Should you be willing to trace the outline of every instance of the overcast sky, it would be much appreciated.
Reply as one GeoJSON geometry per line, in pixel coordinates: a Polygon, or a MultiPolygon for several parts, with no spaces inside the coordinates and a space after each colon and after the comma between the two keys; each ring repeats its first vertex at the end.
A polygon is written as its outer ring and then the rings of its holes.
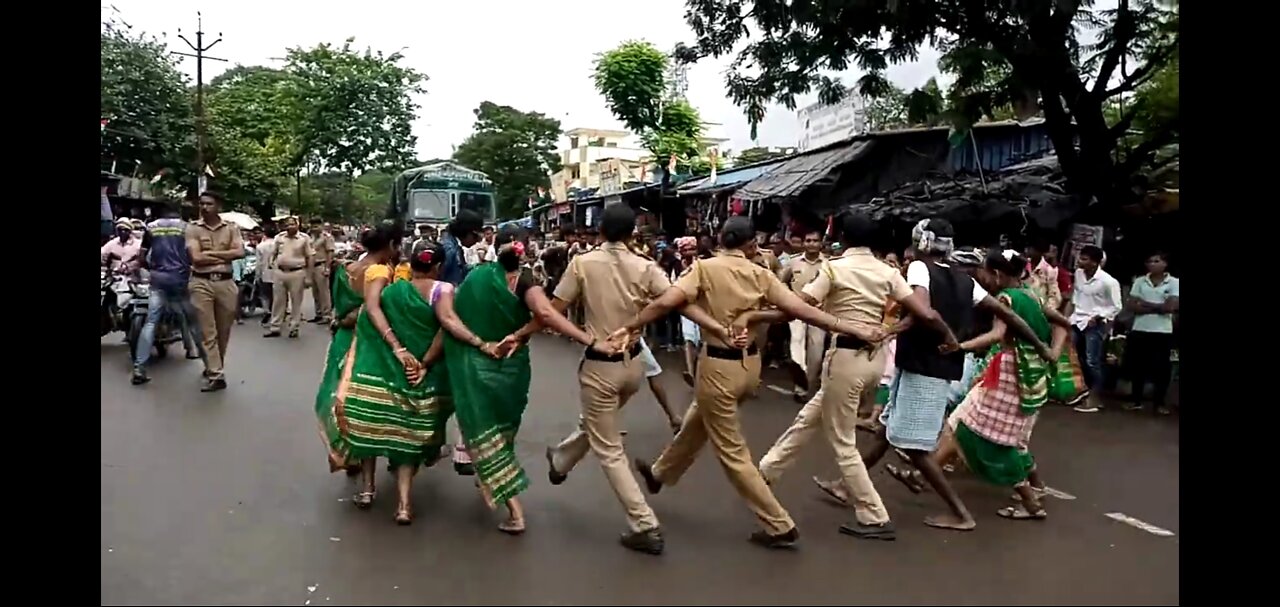
{"type": "MultiPolygon", "coordinates": [[[[629,39],[646,39],[664,50],[694,39],[683,18],[684,0],[624,2],[617,0],[421,0],[417,1],[247,0],[104,0],[103,6],[116,6],[125,22],[150,33],[162,34],[172,50],[190,51],[176,36],[179,27],[193,42],[197,10],[203,10],[204,29],[211,41],[221,31],[224,39],[209,54],[231,60],[227,63],[206,61],[205,82],[232,65],[279,65],[286,48],[355,38],[357,46],[392,52],[404,48],[405,64],[429,76],[414,127],[420,159],[446,157],[472,131],[473,109],[485,100],[559,118],[564,128],[619,128],[590,80],[594,55],[629,39]]],[[[754,143],[742,112],[726,98],[723,77],[729,58],[703,60],[690,69],[688,98],[708,122],[721,123],[731,151],[758,145],[794,146],[800,138],[795,114],[780,107],[771,109],[754,143]]],[[[924,48],[918,62],[891,67],[889,79],[909,91],[936,75],[937,52],[924,48]]],[[[185,59],[181,67],[194,81],[195,59],[185,59]]],[[[801,98],[799,108],[814,100],[801,98]]]]}

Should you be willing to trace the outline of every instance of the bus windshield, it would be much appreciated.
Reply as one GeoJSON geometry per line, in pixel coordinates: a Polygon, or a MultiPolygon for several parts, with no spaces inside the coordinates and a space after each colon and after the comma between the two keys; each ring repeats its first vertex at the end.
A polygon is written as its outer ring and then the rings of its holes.
{"type": "Polygon", "coordinates": [[[459,210],[469,210],[478,213],[483,218],[486,223],[491,223],[495,221],[495,212],[493,198],[491,194],[485,193],[461,192],[458,195],[458,203],[459,210]]]}

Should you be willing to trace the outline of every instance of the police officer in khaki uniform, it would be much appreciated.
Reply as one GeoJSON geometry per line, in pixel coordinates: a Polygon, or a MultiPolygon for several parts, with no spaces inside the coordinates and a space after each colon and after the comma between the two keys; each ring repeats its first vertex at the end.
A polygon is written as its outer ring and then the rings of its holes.
{"type": "Polygon", "coordinates": [[[188,225],[185,233],[192,264],[192,276],[189,284],[192,302],[198,313],[207,359],[201,391],[208,392],[222,390],[227,387],[223,371],[231,332],[234,325],[238,307],[238,288],[232,278],[231,261],[245,257],[245,249],[239,227],[222,220],[219,214],[223,201],[219,194],[205,191],[199,199],[200,219],[188,225]]]}
{"type": "Polygon", "coordinates": [[[285,231],[276,237],[273,264],[276,270],[271,321],[264,336],[269,338],[281,336],[281,326],[285,319],[286,309],[289,313],[289,338],[298,338],[302,314],[302,300],[305,290],[308,268],[313,267],[310,238],[299,231],[299,223],[297,217],[289,217],[284,221],[285,231]]]}
{"type": "MultiPolygon", "coordinates": [[[[807,325],[800,321],[790,321],[790,355],[796,372],[794,393],[797,399],[803,399],[806,392],[816,390],[823,359],[826,334],[820,328],[807,325]]],[[[805,233],[802,243],[803,255],[791,255],[786,266],[780,273],[781,280],[797,294],[818,276],[819,269],[826,258],[822,253],[822,234],[816,231],[805,233]]]]}
{"type": "Polygon", "coordinates": [[[313,221],[311,233],[312,249],[312,264],[310,268],[310,274],[315,310],[315,317],[307,322],[326,324],[332,320],[331,285],[330,281],[335,251],[335,242],[331,232],[331,225],[326,223],[322,225],[317,221],[313,221]]]}
{"type": "MultiPolygon", "coordinates": [[[[558,445],[547,449],[550,483],[559,485],[590,448],[599,459],[606,477],[626,512],[629,529],[620,539],[626,548],[658,555],[665,549],[658,520],[648,505],[628,464],[619,429],[619,411],[638,390],[644,381],[644,366],[637,357],[642,349],[638,342],[626,352],[609,356],[588,348],[579,369],[582,426],[558,445]]],[[[602,212],[601,231],[607,242],[599,248],[579,255],[570,262],[554,293],[555,305],[562,308],[582,302],[587,332],[597,336],[608,336],[631,319],[648,303],[663,293],[671,285],[663,271],[651,260],[632,252],[626,242],[635,226],[635,212],[626,204],[610,204],[602,212]]]]}
{"type": "Polygon", "coordinates": [[[670,289],[615,334],[638,331],[644,325],[690,303],[712,316],[704,325],[704,344],[699,363],[694,405],[688,410],[681,430],[653,464],[637,459],[636,466],[651,493],[657,493],[664,485],[675,484],[694,461],[702,446],[709,440],[729,480],[765,528],[750,535],[753,542],[770,548],[792,546],[799,537],[794,522],[772,493],[752,459],[742,435],[737,414],[738,407],[759,385],[761,355],[744,330],[733,329],[733,343],[727,341],[731,326],[739,316],[771,304],[796,317],[835,332],[855,334],[872,341],[879,341],[885,332],[880,328],[842,324],[839,320],[803,302],[780,282],[774,273],[749,261],[755,247],[750,219],[735,216],[726,221],[719,236],[725,252],[712,258],[699,261],[670,289]]]}
{"type": "MultiPolygon", "coordinates": [[[[861,400],[875,395],[867,388],[878,386],[887,360],[887,349],[854,336],[837,336],[823,366],[822,385],[760,462],[759,469],[769,484],[775,482],[793,462],[801,447],[821,428],[833,448],[844,486],[844,493],[855,510],[856,522],[840,527],[842,533],[872,539],[895,539],[895,530],[856,446],[856,423],[861,400]]],[[[950,331],[937,313],[916,296],[898,271],[875,257],[868,247],[875,233],[875,224],[863,214],[849,214],[841,220],[842,256],[822,263],[815,279],[804,287],[802,298],[850,324],[880,324],[884,318],[886,305],[890,300],[900,303],[920,321],[949,336],[950,331]]]]}

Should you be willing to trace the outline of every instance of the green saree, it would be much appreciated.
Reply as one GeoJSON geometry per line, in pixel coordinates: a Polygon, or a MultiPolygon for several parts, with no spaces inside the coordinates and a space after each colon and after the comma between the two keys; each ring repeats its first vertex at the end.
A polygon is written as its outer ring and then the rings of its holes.
{"type": "MultiPolygon", "coordinates": [[[[416,466],[436,458],[445,440],[444,425],[452,411],[445,364],[435,364],[418,385],[410,385],[395,354],[374,326],[366,309],[359,317],[344,376],[340,379],[334,404],[335,416],[348,446],[348,456],[351,461],[384,456],[392,466],[408,465],[416,466]]],[[[397,281],[382,290],[380,306],[391,328],[402,345],[418,360],[424,357],[440,328],[431,305],[410,281],[397,281]]]]}
{"type": "MultiPolygon", "coordinates": [[[[531,376],[528,346],[522,346],[508,358],[497,360],[486,355],[478,349],[446,335],[445,348],[451,386],[460,428],[479,479],[496,505],[515,497],[528,487],[529,481],[516,456],[515,439],[527,403],[531,376]]],[[[532,318],[523,301],[508,289],[505,273],[499,263],[489,263],[472,270],[456,291],[453,306],[462,321],[473,333],[484,341],[497,342],[526,324],[532,318]]]]}
{"type": "MultiPolygon", "coordinates": [[[[354,330],[350,328],[338,328],[332,337],[326,356],[324,370],[315,401],[315,410],[323,439],[327,447],[331,472],[346,468],[355,463],[347,458],[346,442],[339,428],[333,407],[338,385],[343,373],[343,369],[354,335],[354,330]]],[[[340,269],[334,275],[332,298],[335,319],[342,319],[363,305],[363,294],[354,290],[345,269],[340,269]]]]}

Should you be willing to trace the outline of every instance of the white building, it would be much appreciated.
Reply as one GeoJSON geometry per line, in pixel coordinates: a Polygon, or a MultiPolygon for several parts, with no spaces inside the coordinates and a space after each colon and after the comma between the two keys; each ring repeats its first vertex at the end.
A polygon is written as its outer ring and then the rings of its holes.
{"type": "Polygon", "coordinates": [[[842,101],[836,104],[828,105],[817,103],[802,109],[797,112],[801,136],[798,145],[802,152],[847,139],[856,135],[864,134],[868,131],[865,100],[855,92],[849,92],[842,101]]]}
{"type": "MultiPolygon", "coordinates": [[[[553,200],[566,201],[568,190],[576,188],[586,189],[599,188],[599,194],[603,195],[624,189],[627,182],[652,182],[655,178],[652,164],[666,165],[666,159],[654,159],[636,135],[624,130],[576,128],[565,132],[561,137],[559,154],[563,169],[551,178],[553,200]]],[[[704,123],[703,151],[719,147],[728,140],[723,134],[723,126],[716,123],[704,123]]]]}

